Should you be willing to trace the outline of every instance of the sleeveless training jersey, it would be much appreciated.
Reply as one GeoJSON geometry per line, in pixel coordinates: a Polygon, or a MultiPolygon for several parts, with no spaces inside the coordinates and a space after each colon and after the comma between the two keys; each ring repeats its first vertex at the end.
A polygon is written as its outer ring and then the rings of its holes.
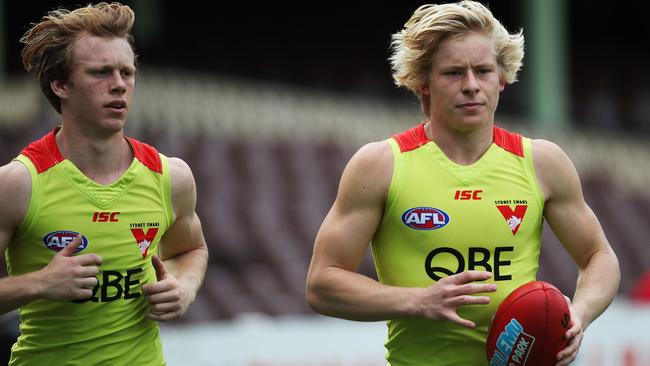
{"type": "Polygon", "coordinates": [[[104,259],[97,276],[99,283],[90,299],[71,301],[36,300],[20,308],[21,334],[13,347],[10,366],[26,365],[164,365],[158,325],[144,316],[149,306],[142,293],[142,284],[157,281],[150,257],[157,253],[159,240],[171,223],[171,184],[167,159],[152,147],[127,137],[134,154],[134,159],[127,171],[116,181],[108,185],[100,185],[87,178],[69,161],[62,156],[56,144],[54,131],[30,145],[16,158],[28,168],[32,182],[32,193],[26,217],[14,235],[7,251],[8,270],[12,276],[39,270],[48,264],[54,255],[71,241],[77,233],[83,234],[83,241],[77,254],[95,253],[104,259]]]}
{"type": "Polygon", "coordinates": [[[448,159],[435,143],[427,139],[423,123],[388,140],[394,155],[393,175],[388,192],[382,220],[370,246],[380,282],[387,285],[405,287],[426,287],[443,277],[469,270],[486,270],[494,273],[490,282],[497,283],[497,292],[489,294],[491,301],[489,305],[469,305],[458,308],[459,315],[476,323],[478,328],[470,330],[448,321],[433,321],[417,318],[388,321],[387,360],[391,366],[448,366],[487,365],[485,346],[489,322],[499,304],[513,289],[536,278],[542,225],[543,197],[534,172],[530,139],[494,127],[494,142],[478,161],[468,166],[459,165],[448,159]]]}

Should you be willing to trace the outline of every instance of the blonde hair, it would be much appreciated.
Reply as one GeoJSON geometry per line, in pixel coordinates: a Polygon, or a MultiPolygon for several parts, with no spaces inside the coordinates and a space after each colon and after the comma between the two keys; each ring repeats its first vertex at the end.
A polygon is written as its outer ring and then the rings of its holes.
{"type": "Polygon", "coordinates": [[[20,41],[25,45],[22,51],[22,59],[24,68],[29,72],[34,71],[43,92],[52,106],[61,114],[60,100],[53,92],[50,85],[53,81],[68,82],[72,69],[72,52],[75,41],[85,34],[102,37],[117,37],[126,39],[135,53],[131,31],[135,18],[134,12],[127,6],[116,2],[110,4],[103,2],[93,5],[89,5],[72,11],[61,9],[51,11],[23,35],[20,41]]]}
{"type": "MultiPolygon", "coordinates": [[[[521,67],[524,54],[524,39],[521,29],[518,33],[510,34],[500,22],[495,18],[487,7],[475,1],[462,1],[454,4],[424,5],[419,7],[413,14],[402,30],[393,35],[391,44],[392,54],[389,58],[393,72],[393,78],[397,86],[404,86],[415,94],[424,102],[419,88],[426,84],[431,71],[433,55],[442,41],[451,37],[476,32],[486,35],[493,41],[501,76],[509,84],[517,82],[517,74],[521,67]]],[[[427,105],[423,102],[424,109],[428,114],[427,105]]]]}

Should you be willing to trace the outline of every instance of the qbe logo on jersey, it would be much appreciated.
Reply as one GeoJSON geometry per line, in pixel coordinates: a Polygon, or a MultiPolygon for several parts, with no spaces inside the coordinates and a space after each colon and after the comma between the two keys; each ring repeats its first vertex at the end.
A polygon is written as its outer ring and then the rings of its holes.
{"type": "MultiPolygon", "coordinates": [[[[79,233],[74,231],[64,230],[52,232],[44,236],[43,239],[44,244],[50,249],[57,252],[61,251],[65,247],[72,242],[72,241],[79,233]]],[[[82,241],[79,246],[74,252],[76,253],[81,251],[85,249],[88,245],[88,239],[82,235],[82,241]]]]}
{"type": "Polygon", "coordinates": [[[404,212],[402,216],[402,222],[409,227],[418,230],[433,230],[441,228],[447,225],[450,222],[449,215],[440,209],[429,207],[415,207],[417,208],[412,208],[404,212]]]}

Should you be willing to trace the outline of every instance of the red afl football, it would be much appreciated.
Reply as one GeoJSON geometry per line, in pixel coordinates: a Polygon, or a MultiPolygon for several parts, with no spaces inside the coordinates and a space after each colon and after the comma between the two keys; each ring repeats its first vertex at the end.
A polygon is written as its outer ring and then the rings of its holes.
{"type": "Polygon", "coordinates": [[[564,335],[571,325],[570,313],[568,305],[563,295],[554,285],[541,281],[533,281],[521,286],[508,295],[499,306],[490,327],[486,344],[488,361],[490,366],[543,366],[554,365],[557,353],[568,345],[564,335]]]}

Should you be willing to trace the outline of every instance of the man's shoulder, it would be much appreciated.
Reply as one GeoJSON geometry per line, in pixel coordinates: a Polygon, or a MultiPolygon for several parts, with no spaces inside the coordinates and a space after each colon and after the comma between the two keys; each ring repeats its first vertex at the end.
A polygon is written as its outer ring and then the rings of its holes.
{"type": "MultiPolygon", "coordinates": [[[[15,185],[28,185],[31,180],[30,174],[28,168],[22,163],[16,160],[14,160],[4,166],[0,166],[0,179],[3,187],[12,187],[15,185]]],[[[6,189],[0,190],[0,191],[0,193],[7,190],[6,189]]]]}
{"type": "Polygon", "coordinates": [[[571,187],[578,189],[576,183],[579,187],[579,180],[577,171],[568,155],[556,144],[550,141],[541,139],[536,139],[531,142],[532,148],[535,172],[543,192],[547,200],[556,197],[563,196],[567,191],[571,187]]]}
{"type": "Polygon", "coordinates": [[[393,164],[393,152],[388,140],[369,143],[361,147],[350,160],[345,169],[341,178],[340,188],[339,192],[342,197],[354,201],[363,197],[373,199],[385,198],[392,174],[393,164]]]}
{"type": "Polygon", "coordinates": [[[28,169],[23,163],[14,160],[8,164],[0,167],[0,183],[3,187],[0,191],[0,215],[3,226],[9,222],[14,226],[17,226],[26,213],[29,204],[32,186],[31,183],[31,177],[28,169]]]}
{"type": "Polygon", "coordinates": [[[536,163],[551,164],[558,163],[558,160],[563,160],[568,158],[565,153],[560,146],[555,143],[548,140],[542,139],[531,139],[531,147],[534,159],[535,159],[536,163]]]}
{"type": "Polygon", "coordinates": [[[172,179],[172,185],[181,185],[186,186],[194,184],[194,181],[192,171],[190,167],[183,159],[176,157],[168,157],[169,168],[172,179]]]}
{"type": "Polygon", "coordinates": [[[358,150],[351,159],[349,165],[352,165],[366,171],[369,169],[392,166],[393,156],[392,149],[387,139],[382,141],[377,141],[368,143],[359,148],[358,150]]]}
{"type": "Polygon", "coordinates": [[[169,163],[170,179],[171,183],[172,199],[174,203],[174,207],[189,205],[188,207],[193,208],[193,204],[196,200],[196,184],[190,167],[183,159],[176,157],[167,158],[169,163]]]}

